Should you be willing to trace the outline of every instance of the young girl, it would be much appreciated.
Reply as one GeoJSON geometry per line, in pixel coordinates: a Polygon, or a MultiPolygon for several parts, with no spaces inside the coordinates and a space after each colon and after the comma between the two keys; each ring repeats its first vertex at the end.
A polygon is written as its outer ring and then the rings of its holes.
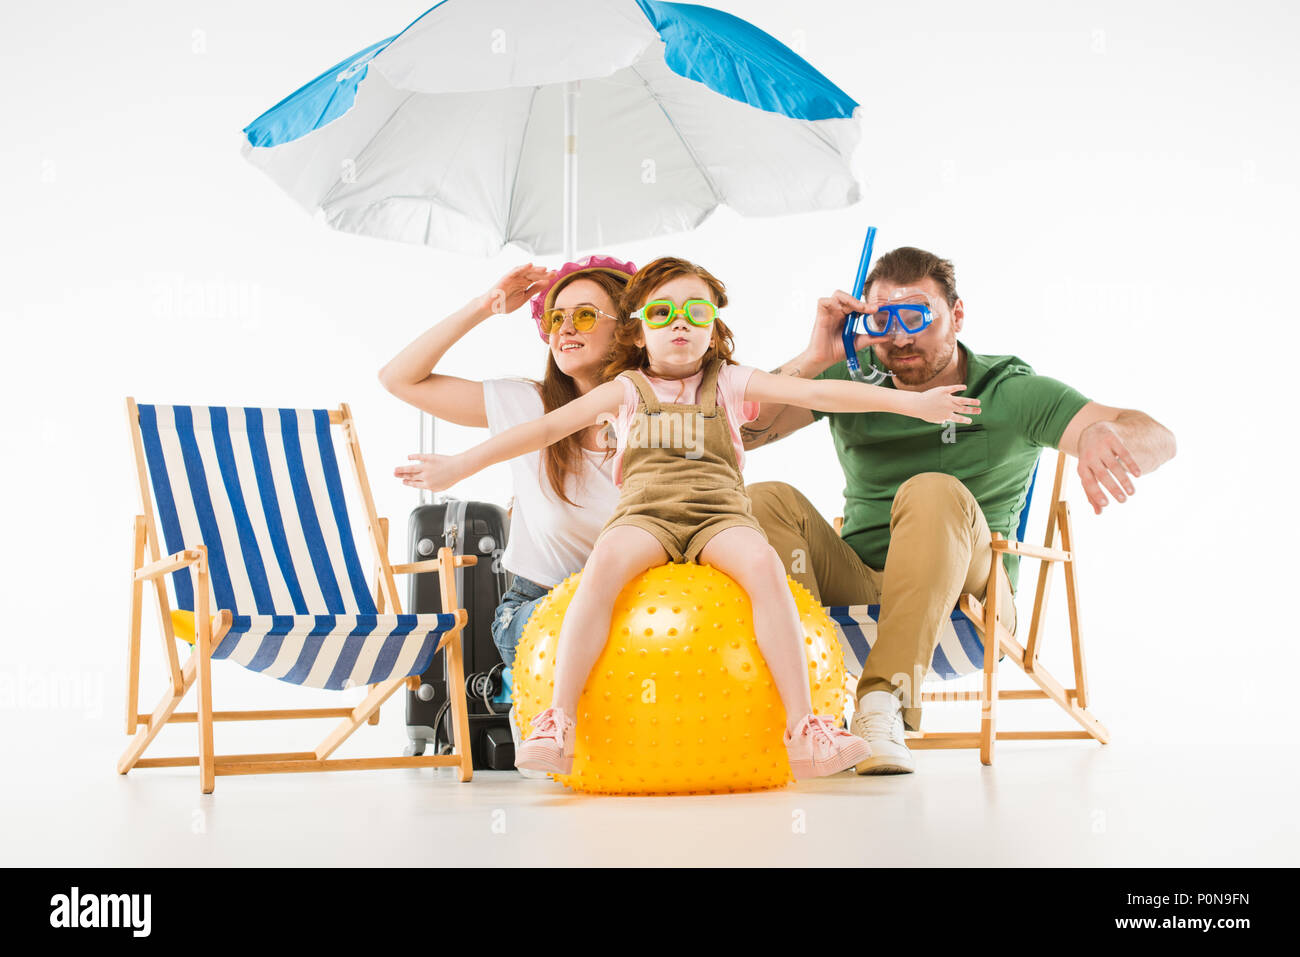
{"type": "Polygon", "coordinates": [[[620,485],[620,501],[596,543],[565,616],[558,642],[552,706],[534,718],[530,736],[516,752],[517,767],[570,774],[575,740],[574,714],[585,679],[606,643],[615,598],[633,577],[666,561],[698,561],[718,568],[745,589],[751,600],[756,640],[783,702],[787,723],[785,741],[793,776],[803,778],[838,773],[870,756],[866,742],[840,729],[834,717],[813,715],[798,613],[782,562],[752,514],[741,473],[743,459],[738,427],[753,417],[746,404],[772,402],[828,411],[887,411],[939,422],[969,423],[979,401],[955,396],[965,386],[950,386],[917,393],[846,381],[809,380],[773,375],[734,363],[732,334],[716,313],[727,301],[723,285],[702,267],[669,256],[640,269],[625,291],[606,383],[537,420],[514,427],[461,454],[410,456],[420,463],[394,470],[408,485],[441,491],[487,466],[543,447],[616,413],[615,481],[620,485]]]}

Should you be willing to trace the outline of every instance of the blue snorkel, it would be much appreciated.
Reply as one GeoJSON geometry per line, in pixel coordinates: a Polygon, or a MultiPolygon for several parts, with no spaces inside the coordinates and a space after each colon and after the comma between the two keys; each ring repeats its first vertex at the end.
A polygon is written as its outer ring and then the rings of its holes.
{"type": "MultiPolygon", "coordinates": [[[[854,311],[846,317],[842,335],[848,374],[853,380],[872,384],[881,384],[892,374],[871,366],[870,374],[863,373],[857,358],[855,346],[855,329],[864,314],[854,311]]],[[[851,288],[854,298],[860,298],[863,293],[863,287],[869,271],[876,229],[872,225],[867,231],[854,284],[851,288]]]]}

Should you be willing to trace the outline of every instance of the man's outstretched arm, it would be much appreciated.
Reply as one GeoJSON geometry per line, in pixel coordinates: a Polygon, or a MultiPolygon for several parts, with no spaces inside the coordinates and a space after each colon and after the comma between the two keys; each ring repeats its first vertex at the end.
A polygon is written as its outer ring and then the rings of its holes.
{"type": "Polygon", "coordinates": [[[1098,515],[1109,502],[1107,491],[1120,504],[1135,493],[1133,478],[1152,472],[1176,454],[1176,442],[1172,432],[1143,412],[1106,406],[1090,401],[1071,419],[1060,439],[1059,448],[1078,459],[1078,473],[1089,502],[1098,515]]]}

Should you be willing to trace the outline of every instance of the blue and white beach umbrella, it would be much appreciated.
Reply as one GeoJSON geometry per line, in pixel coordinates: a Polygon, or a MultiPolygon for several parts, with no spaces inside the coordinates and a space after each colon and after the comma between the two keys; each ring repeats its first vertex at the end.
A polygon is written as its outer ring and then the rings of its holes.
{"type": "Polygon", "coordinates": [[[305,207],[339,230],[489,256],[510,242],[532,254],[566,254],[694,228],[723,203],[744,215],[769,216],[842,207],[857,202],[860,190],[849,161],[861,135],[855,102],[790,49],[742,19],[707,7],[650,0],[443,0],[399,33],[350,56],[289,96],[245,127],[244,154],[305,207]]]}

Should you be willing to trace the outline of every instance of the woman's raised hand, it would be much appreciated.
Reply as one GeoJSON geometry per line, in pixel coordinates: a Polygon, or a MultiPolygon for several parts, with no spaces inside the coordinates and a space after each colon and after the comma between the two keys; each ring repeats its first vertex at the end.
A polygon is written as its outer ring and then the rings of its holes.
{"type": "Polygon", "coordinates": [[[499,279],[482,298],[482,304],[489,312],[497,314],[509,314],[522,306],[555,277],[555,271],[528,263],[512,270],[499,279]]]}
{"type": "Polygon", "coordinates": [[[912,414],[928,422],[939,424],[951,421],[961,424],[970,424],[973,420],[968,416],[980,414],[980,400],[954,394],[965,389],[966,384],[936,387],[920,393],[913,393],[917,398],[917,407],[912,414]]]}
{"type": "Polygon", "coordinates": [[[445,490],[468,476],[462,457],[458,455],[425,454],[408,454],[408,460],[412,460],[415,464],[397,467],[393,472],[406,486],[434,491],[445,490]]]}

